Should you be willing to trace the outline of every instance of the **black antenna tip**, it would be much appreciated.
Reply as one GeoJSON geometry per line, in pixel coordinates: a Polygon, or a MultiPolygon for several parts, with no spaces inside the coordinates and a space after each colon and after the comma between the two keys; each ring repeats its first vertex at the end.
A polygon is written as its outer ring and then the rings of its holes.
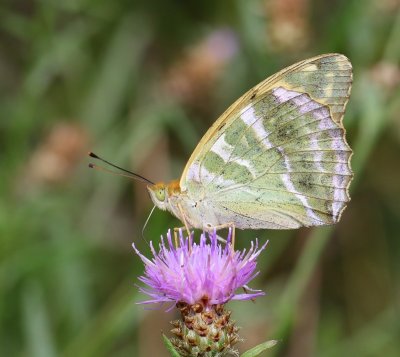
{"type": "Polygon", "coordinates": [[[88,154],[89,156],[94,158],[99,159],[99,157],[95,154],[93,152],[89,152],[88,154]]]}
{"type": "Polygon", "coordinates": [[[94,168],[94,164],[90,163],[88,165],[89,168],[94,168]]]}

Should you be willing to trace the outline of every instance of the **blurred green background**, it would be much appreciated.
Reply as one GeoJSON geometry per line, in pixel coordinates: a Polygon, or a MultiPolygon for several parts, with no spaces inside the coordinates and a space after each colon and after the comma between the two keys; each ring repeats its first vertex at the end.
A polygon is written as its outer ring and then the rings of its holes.
{"type": "MultiPolygon", "coordinates": [[[[245,341],[237,346],[243,351],[267,339],[280,339],[280,344],[268,352],[267,356],[400,356],[400,347],[400,43],[400,4],[398,0],[363,1],[353,0],[148,1],[72,0],[2,1],[0,5],[0,289],[0,356],[167,356],[159,332],[168,332],[175,313],[147,309],[134,303],[144,298],[134,285],[144,268],[130,246],[133,240],[147,254],[148,248],[140,233],[152,206],[144,185],[87,169],[89,149],[154,181],[178,178],[192,150],[211,123],[242,93],[276,71],[299,60],[326,52],[342,52],[351,59],[354,69],[354,85],[344,122],[354,154],[352,164],[356,176],[351,187],[353,197],[339,224],[333,227],[290,231],[238,232],[239,246],[245,247],[255,236],[271,242],[259,261],[260,275],[250,286],[266,290],[268,295],[253,302],[229,303],[245,341]]],[[[145,232],[146,239],[155,241],[171,227],[179,225],[168,213],[155,211],[145,232]]]]}

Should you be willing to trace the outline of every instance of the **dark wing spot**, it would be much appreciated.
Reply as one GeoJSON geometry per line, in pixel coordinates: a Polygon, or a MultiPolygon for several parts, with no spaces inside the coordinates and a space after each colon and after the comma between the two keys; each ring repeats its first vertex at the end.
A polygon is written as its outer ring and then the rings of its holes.
{"type": "Polygon", "coordinates": [[[312,182],[311,184],[312,179],[311,175],[304,175],[299,181],[299,185],[304,188],[306,189],[310,189],[312,186],[312,182]]]}
{"type": "Polygon", "coordinates": [[[277,136],[279,140],[284,140],[287,136],[287,129],[284,127],[280,127],[277,132],[277,136]]]}

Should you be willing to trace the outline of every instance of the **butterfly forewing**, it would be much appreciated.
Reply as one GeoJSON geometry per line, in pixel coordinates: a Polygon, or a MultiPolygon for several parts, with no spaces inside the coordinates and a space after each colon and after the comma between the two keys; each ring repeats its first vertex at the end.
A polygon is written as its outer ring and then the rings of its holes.
{"type": "Polygon", "coordinates": [[[220,224],[232,222],[239,228],[293,228],[304,226],[330,224],[336,222],[349,199],[347,189],[352,177],[349,161],[351,154],[341,122],[349,95],[352,77],[350,63],[345,56],[332,54],[318,57],[298,63],[269,78],[245,94],[226,111],[209,130],[199,144],[186,167],[180,183],[182,190],[186,190],[188,196],[194,199],[200,196],[215,213],[220,224]]]}

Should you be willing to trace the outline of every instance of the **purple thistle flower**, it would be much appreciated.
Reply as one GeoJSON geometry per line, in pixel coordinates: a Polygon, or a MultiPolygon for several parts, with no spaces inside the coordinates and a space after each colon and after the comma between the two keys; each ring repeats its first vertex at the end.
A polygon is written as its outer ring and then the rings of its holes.
{"type": "Polygon", "coordinates": [[[255,271],[257,263],[256,259],[268,243],[259,248],[257,240],[253,243],[248,251],[234,251],[230,243],[231,237],[231,230],[229,230],[227,242],[224,246],[218,242],[217,232],[201,235],[199,243],[194,243],[191,237],[184,239],[181,231],[178,248],[173,244],[170,230],[167,234],[167,244],[162,237],[158,253],[154,248],[151,241],[150,246],[153,256],[151,260],[147,258],[133,245],[134,250],[145,264],[145,273],[138,279],[146,284],[147,288],[139,288],[141,292],[146,294],[152,298],[141,303],[145,304],[171,302],[181,312],[181,319],[170,322],[174,327],[171,331],[175,337],[171,338],[170,342],[181,356],[200,356],[204,357],[213,356],[239,355],[233,346],[240,340],[238,333],[239,329],[231,318],[231,312],[225,309],[224,304],[231,300],[249,300],[265,294],[261,291],[251,289],[246,285],[259,273],[255,271]],[[237,288],[244,288],[246,293],[236,294],[237,288]]]}
{"type": "Polygon", "coordinates": [[[184,239],[180,231],[180,247],[175,247],[172,241],[171,232],[168,230],[166,244],[162,236],[157,253],[150,241],[150,247],[154,258],[150,260],[140,253],[133,243],[133,248],[145,265],[145,274],[138,279],[148,286],[139,290],[152,298],[141,303],[145,304],[169,302],[178,303],[185,303],[189,305],[200,304],[206,309],[212,305],[223,304],[231,300],[249,300],[265,294],[259,290],[252,290],[246,285],[260,272],[255,272],[258,256],[266,246],[267,242],[260,248],[258,248],[258,241],[252,242],[249,251],[233,251],[229,243],[231,236],[231,230],[228,236],[228,243],[223,246],[218,242],[216,233],[209,233],[207,238],[205,232],[201,235],[199,243],[192,243],[192,239],[184,239]],[[244,288],[247,293],[235,294],[237,288],[244,288]]]}

